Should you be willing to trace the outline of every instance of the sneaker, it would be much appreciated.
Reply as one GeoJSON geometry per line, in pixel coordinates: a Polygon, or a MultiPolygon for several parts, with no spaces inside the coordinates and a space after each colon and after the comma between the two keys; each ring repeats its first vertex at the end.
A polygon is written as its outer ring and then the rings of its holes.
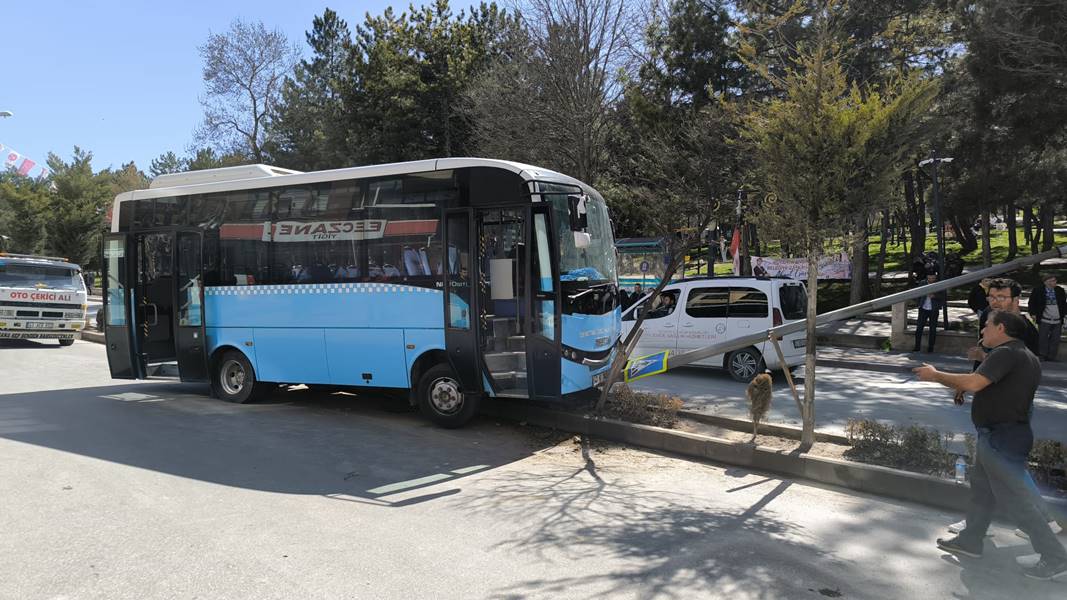
{"type": "MultiPolygon", "coordinates": [[[[1060,534],[1063,530],[1057,521],[1053,520],[1048,522],[1048,524],[1054,535],[1060,534]]],[[[1029,535],[1021,529],[1015,529],[1014,532],[1015,535],[1023,539],[1030,540],[1029,535]]]]}
{"type": "Polygon", "coordinates": [[[1037,564],[1032,567],[1023,570],[1023,574],[1027,577],[1040,580],[1050,580],[1067,575],[1067,558],[1054,563],[1042,558],[1037,564]]]}
{"type": "MultiPolygon", "coordinates": [[[[952,524],[947,528],[950,533],[960,534],[966,527],[966,520],[963,520],[952,524]]],[[[990,532],[988,530],[984,537],[993,537],[993,534],[990,532]]]]}
{"type": "Polygon", "coordinates": [[[962,555],[974,558],[980,558],[982,555],[982,544],[974,545],[967,544],[961,540],[959,536],[947,539],[938,538],[936,541],[938,548],[953,554],[962,555]]]}

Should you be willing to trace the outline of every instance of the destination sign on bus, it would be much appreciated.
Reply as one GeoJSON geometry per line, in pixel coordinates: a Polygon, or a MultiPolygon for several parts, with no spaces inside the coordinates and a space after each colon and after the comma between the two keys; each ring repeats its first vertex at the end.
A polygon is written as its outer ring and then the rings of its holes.
{"type": "Polygon", "coordinates": [[[274,224],[273,242],[292,242],[325,241],[330,240],[341,241],[375,239],[383,237],[387,220],[345,220],[343,221],[327,221],[309,222],[281,221],[274,224]]]}

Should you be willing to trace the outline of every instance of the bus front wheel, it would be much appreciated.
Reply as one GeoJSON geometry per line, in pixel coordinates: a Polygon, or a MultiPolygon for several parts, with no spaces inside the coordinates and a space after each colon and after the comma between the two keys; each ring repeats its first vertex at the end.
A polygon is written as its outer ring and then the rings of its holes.
{"type": "Polygon", "coordinates": [[[212,386],[216,396],[225,401],[236,403],[247,403],[257,398],[264,388],[263,384],[256,381],[254,370],[248,360],[242,353],[230,350],[224,353],[215,364],[212,379],[212,386]]]}
{"type": "Polygon", "coordinates": [[[439,364],[432,367],[422,374],[418,383],[418,403],[421,412],[434,423],[446,428],[458,428],[470,421],[476,413],[480,396],[463,392],[461,384],[448,364],[439,364]]]}
{"type": "Polygon", "coordinates": [[[59,339],[58,341],[60,346],[65,347],[73,345],[73,344],[75,340],[73,339],[59,339]]]}

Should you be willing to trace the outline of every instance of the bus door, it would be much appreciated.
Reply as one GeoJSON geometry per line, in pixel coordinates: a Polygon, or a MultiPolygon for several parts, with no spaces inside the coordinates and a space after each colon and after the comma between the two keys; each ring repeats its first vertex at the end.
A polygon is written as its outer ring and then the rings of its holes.
{"type": "Polygon", "coordinates": [[[472,211],[468,209],[448,209],[445,214],[444,254],[443,259],[446,269],[444,296],[445,300],[445,340],[447,354],[452,367],[467,393],[480,393],[484,390],[477,334],[478,321],[475,271],[472,264],[475,248],[471,229],[472,211]]]}
{"type": "Polygon", "coordinates": [[[203,310],[204,286],[202,252],[202,237],[200,231],[178,231],[176,244],[174,289],[175,297],[175,352],[180,380],[188,382],[208,382],[208,365],[204,308],[203,310]]]}
{"type": "Polygon", "coordinates": [[[477,296],[479,345],[485,365],[488,380],[497,396],[523,398],[529,397],[527,359],[527,336],[529,329],[528,279],[527,207],[478,209],[476,213],[476,247],[478,283],[477,296]]]}
{"type": "Polygon", "coordinates": [[[526,362],[529,367],[529,392],[531,398],[544,401],[559,400],[561,391],[561,343],[560,339],[561,309],[557,252],[551,219],[551,209],[547,206],[535,206],[530,209],[530,226],[528,260],[529,285],[528,289],[529,305],[525,344],[526,350],[526,362]]]}
{"type": "Polygon", "coordinates": [[[136,279],[133,307],[134,343],[135,354],[144,377],[176,378],[175,293],[175,253],[176,231],[170,230],[134,234],[136,279]]]}
{"type": "Polygon", "coordinates": [[[139,379],[144,377],[139,361],[135,360],[137,351],[133,334],[137,329],[132,308],[136,300],[133,283],[136,279],[133,269],[135,249],[128,234],[113,233],[105,235],[103,242],[103,253],[102,292],[104,317],[103,322],[107,357],[112,378],[120,379],[139,379]]]}

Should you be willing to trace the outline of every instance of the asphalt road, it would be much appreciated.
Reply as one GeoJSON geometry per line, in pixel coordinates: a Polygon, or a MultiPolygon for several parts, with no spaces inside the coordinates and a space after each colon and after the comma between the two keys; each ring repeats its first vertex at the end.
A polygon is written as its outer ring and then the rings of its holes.
{"type": "MultiPolygon", "coordinates": [[[[970,418],[970,402],[961,408],[953,404],[951,391],[937,384],[918,381],[913,375],[838,368],[816,367],[816,430],[842,434],[850,418],[870,418],[897,424],[920,424],[958,437],[974,431],[970,418]]],[[[687,409],[728,417],[749,419],[744,385],[734,381],[724,371],[687,367],[634,382],[634,389],[678,395],[683,398],[687,409]]],[[[1036,397],[1033,426],[1037,437],[1067,442],[1067,387],[1041,387],[1036,397]]],[[[800,426],[801,419],[790,389],[781,373],[776,373],[771,411],[766,423],[800,426]]],[[[797,390],[803,394],[802,383],[797,390]]]]}
{"type": "Polygon", "coordinates": [[[960,562],[936,550],[932,539],[960,515],[835,489],[594,442],[577,443],[566,435],[483,419],[462,430],[441,430],[386,400],[288,390],[256,405],[229,405],[207,398],[197,385],[113,382],[107,377],[102,346],[79,341],[68,349],[32,342],[0,343],[0,570],[0,598],[503,598],[1062,598],[1067,585],[1024,580],[1015,561],[1030,547],[1000,528],[981,561],[960,562]]]}

